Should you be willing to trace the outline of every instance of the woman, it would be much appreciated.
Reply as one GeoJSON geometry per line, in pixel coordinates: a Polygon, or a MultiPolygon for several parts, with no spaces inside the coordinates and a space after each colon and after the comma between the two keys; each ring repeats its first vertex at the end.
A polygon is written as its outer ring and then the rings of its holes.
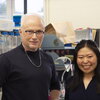
{"type": "Polygon", "coordinates": [[[90,40],[84,40],[80,41],[80,43],[78,43],[75,49],[74,57],[73,62],[73,63],[75,67],[74,76],[70,79],[71,80],[66,82],[66,87],[65,100],[100,100],[100,52],[97,46],[94,41],[90,40]]]}

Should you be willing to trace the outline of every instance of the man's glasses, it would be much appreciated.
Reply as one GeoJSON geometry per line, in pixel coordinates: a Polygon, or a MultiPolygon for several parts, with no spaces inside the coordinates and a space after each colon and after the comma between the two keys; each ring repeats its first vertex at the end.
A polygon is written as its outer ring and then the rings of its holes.
{"type": "Polygon", "coordinates": [[[44,34],[44,31],[40,30],[37,31],[27,30],[24,32],[30,35],[33,35],[34,33],[38,36],[44,34]]]}

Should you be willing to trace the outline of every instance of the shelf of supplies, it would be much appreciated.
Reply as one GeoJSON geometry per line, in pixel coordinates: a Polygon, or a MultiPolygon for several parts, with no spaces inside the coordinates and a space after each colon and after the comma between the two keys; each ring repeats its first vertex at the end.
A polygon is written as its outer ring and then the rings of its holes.
{"type": "Polygon", "coordinates": [[[63,47],[66,49],[75,49],[75,47],[63,47]]]}

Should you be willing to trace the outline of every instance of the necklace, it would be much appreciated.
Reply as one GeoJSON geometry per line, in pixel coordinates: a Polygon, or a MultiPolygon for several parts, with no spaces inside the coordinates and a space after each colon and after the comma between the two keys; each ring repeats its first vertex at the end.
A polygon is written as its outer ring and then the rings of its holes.
{"type": "Polygon", "coordinates": [[[32,65],[36,67],[40,67],[42,63],[41,59],[40,50],[39,53],[39,57],[40,61],[39,65],[36,65],[31,59],[28,55],[26,51],[25,52],[25,53],[28,59],[32,65]]]}

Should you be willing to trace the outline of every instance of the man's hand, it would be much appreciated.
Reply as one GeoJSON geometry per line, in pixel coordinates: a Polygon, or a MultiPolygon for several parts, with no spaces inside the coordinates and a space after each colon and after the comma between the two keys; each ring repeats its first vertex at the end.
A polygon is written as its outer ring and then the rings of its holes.
{"type": "Polygon", "coordinates": [[[50,93],[50,100],[59,100],[60,92],[59,90],[52,90],[50,93]]]}

